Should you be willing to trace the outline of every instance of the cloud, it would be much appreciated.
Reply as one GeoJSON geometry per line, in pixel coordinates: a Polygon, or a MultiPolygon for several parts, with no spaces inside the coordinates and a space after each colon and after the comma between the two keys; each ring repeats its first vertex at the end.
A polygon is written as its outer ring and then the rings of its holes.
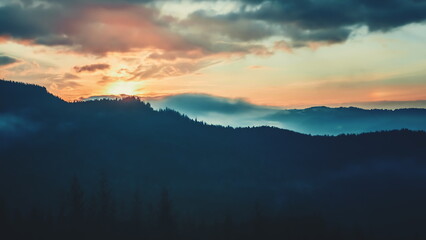
{"type": "Polygon", "coordinates": [[[180,95],[175,95],[166,97],[155,102],[154,105],[159,108],[165,107],[172,108],[185,113],[186,114],[191,113],[191,114],[195,113],[204,115],[210,113],[233,114],[238,114],[259,111],[261,111],[272,108],[263,107],[248,103],[248,102],[242,99],[234,99],[219,97],[214,96],[205,94],[184,94],[180,95]]]}
{"type": "Polygon", "coordinates": [[[0,25],[0,36],[7,36],[17,39],[25,39],[34,44],[39,44],[51,46],[60,45],[70,46],[74,51],[103,55],[109,52],[126,52],[139,49],[183,50],[192,47],[182,37],[169,30],[168,22],[173,20],[169,17],[162,17],[157,10],[139,5],[132,5],[128,3],[107,4],[108,1],[95,1],[87,2],[77,1],[69,6],[65,0],[47,5],[36,6],[15,4],[7,4],[0,7],[0,21],[9,23],[0,25]]]}
{"type": "MultiPolygon", "coordinates": [[[[182,26],[177,20],[170,16],[164,15],[157,9],[150,7],[125,1],[107,4],[108,1],[77,2],[70,4],[64,1],[60,1],[55,4],[51,1],[49,6],[35,6],[31,3],[22,5],[17,4],[0,7],[2,11],[10,13],[10,21],[26,27],[6,27],[0,30],[0,35],[9,36],[13,39],[24,39],[30,44],[38,44],[50,46],[63,46],[74,52],[103,56],[109,53],[138,52],[150,53],[147,58],[141,57],[141,62],[135,70],[130,72],[133,76],[127,80],[154,78],[161,78],[189,74],[233,56],[239,57],[249,54],[266,56],[272,54],[268,49],[261,45],[255,44],[224,42],[215,42],[215,39],[208,39],[198,34],[193,35],[180,32],[182,26]],[[59,11],[63,13],[59,15],[54,13],[59,11]]],[[[79,73],[107,69],[105,65],[76,66],[74,70],[79,73]]]]}
{"type": "Polygon", "coordinates": [[[20,40],[36,40],[37,38],[44,37],[55,32],[55,24],[60,17],[59,8],[46,8],[42,6],[32,7],[25,7],[19,4],[12,3],[10,4],[0,5],[0,22],[5,23],[0,25],[0,36],[9,37],[20,40]]]}
{"type": "Polygon", "coordinates": [[[75,91],[77,88],[81,88],[83,85],[76,80],[81,79],[77,76],[69,73],[60,74],[48,73],[42,73],[36,72],[38,73],[32,73],[28,75],[22,76],[21,75],[21,79],[36,79],[44,82],[44,86],[48,88],[49,91],[66,90],[75,91]]]}
{"type": "Polygon", "coordinates": [[[229,20],[226,15],[215,15],[214,12],[210,12],[199,10],[189,15],[186,19],[180,23],[187,28],[192,31],[204,32],[207,30],[210,35],[221,37],[225,36],[231,39],[235,39],[241,41],[252,41],[261,40],[277,33],[278,29],[270,25],[265,22],[259,21],[248,21],[242,18],[238,19],[229,20]]]}
{"type": "Polygon", "coordinates": [[[6,56],[1,56],[0,54],[0,67],[5,66],[7,66],[18,62],[18,60],[17,59],[6,56]]]}
{"type": "Polygon", "coordinates": [[[92,5],[90,6],[85,6],[72,10],[60,23],[60,29],[78,51],[87,52],[101,55],[110,52],[126,52],[143,49],[180,50],[185,50],[193,48],[182,37],[174,33],[168,29],[170,23],[173,19],[161,16],[157,10],[141,6],[121,5],[102,6],[98,5],[92,5]]]}
{"type": "Polygon", "coordinates": [[[280,37],[287,41],[286,46],[294,48],[340,43],[346,41],[354,30],[361,26],[367,26],[370,31],[388,31],[412,23],[420,23],[426,21],[426,0],[392,0],[388,1],[368,0],[349,0],[345,1],[335,0],[242,0],[240,8],[226,14],[217,13],[210,11],[197,11],[190,15],[184,22],[188,28],[200,30],[212,35],[216,34],[237,41],[257,41],[273,37],[280,37]]]}
{"type": "Polygon", "coordinates": [[[257,65],[251,65],[253,66],[249,66],[248,69],[253,70],[258,70],[266,68],[265,66],[257,65]]]}
{"type": "Polygon", "coordinates": [[[78,79],[81,78],[76,75],[68,73],[66,73],[63,75],[63,79],[70,80],[74,79],[78,79]]]}
{"type": "MultiPolygon", "coordinates": [[[[267,57],[278,51],[292,52],[294,48],[307,47],[316,48],[321,46],[345,42],[359,26],[367,26],[370,31],[388,31],[407,24],[423,22],[426,18],[426,0],[391,0],[387,1],[369,0],[239,0],[235,8],[225,13],[199,8],[182,17],[170,15],[163,10],[164,5],[159,1],[143,0],[80,0],[72,1],[60,0],[16,1],[8,1],[0,5],[0,21],[8,24],[0,24],[0,42],[11,41],[27,44],[43,45],[61,49],[61,52],[69,52],[100,57],[116,53],[140,53],[140,63],[134,63],[135,69],[128,72],[131,76],[126,80],[133,80],[153,78],[161,78],[190,74],[214,64],[251,55],[267,57]]],[[[93,72],[97,70],[106,70],[93,65],[76,67],[75,72],[93,72]]]]}
{"type": "Polygon", "coordinates": [[[368,0],[359,0],[339,1],[335,0],[309,1],[305,0],[301,1],[272,1],[276,4],[265,4],[263,8],[259,9],[253,16],[273,20],[280,22],[293,22],[296,20],[295,24],[305,29],[327,29],[362,24],[366,25],[372,30],[386,30],[404,25],[410,23],[424,21],[426,17],[423,13],[426,7],[426,2],[422,0],[392,0],[388,1],[368,0]],[[287,16],[280,16],[279,13],[288,12],[287,16]],[[277,7],[278,11],[271,11],[271,7],[277,7]],[[274,12],[278,14],[270,14],[274,12]]]}
{"type": "MultiPolygon", "coordinates": [[[[0,21],[9,23],[0,25],[0,35],[30,40],[34,43],[52,46],[59,45],[70,46],[75,51],[101,55],[111,52],[126,52],[141,49],[157,49],[168,51],[186,52],[201,49],[206,53],[229,52],[237,51],[233,47],[239,47],[241,42],[248,43],[259,42],[270,37],[281,37],[287,41],[287,45],[294,48],[308,46],[310,42],[329,44],[344,42],[356,27],[366,26],[372,31],[387,31],[407,24],[425,22],[426,0],[391,0],[387,1],[365,0],[239,0],[241,7],[235,9],[229,13],[223,14],[212,11],[196,10],[181,21],[172,16],[162,14],[160,5],[144,0],[124,0],[114,1],[110,0],[70,1],[61,0],[57,1],[44,1],[23,1],[19,4],[11,2],[0,7],[0,21]],[[225,48],[218,43],[227,44],[228,48],[225,48]]],[[[253,54],[252,50],[246,53],[253,54]]]]}
{"type": "Polygon", "coordinates": [[[143,80],[152,78],[159,79],[169,77],[175,77],[193,73],[201,69],[209,66],[216,63],[211,61],[200,61],[198,62],[187,62],[165,63],[160,63],[149,65],[143,65],[145,64],[139,65],[134,71],[128,72],[132,77],[127,80],[136,80],[134,79],[143,80]]]}
{"type": "Polygon", "coordinates": [[[108,64],[90,64],[92,65],[79,66],[75,66],[74,69],[77,73],[86,72],[93,72],[101,70],[105,70],[110,68],[110,65],[108,64]]]}
{"type": "MultiPolygon", "coordinates": [[[[236,127],[257,126],[268,125],[304,133],[323,135],[327,134],[336,135],[346,133],[358,133],[375,131],[401,129],[404,128],[415,130],[426,130],[426,109],[376,110],[367,110],[351,107],[339,108],[319,107],[315,107],[304,109],[289,109],[274,107],[251,104],[243,99],[232,99],[203,94],[183,94],[151,99],[145,99],[155,108],[171,108],[189,116],[190,118],[201,120],[211,124],[216,124],[236,127]]],[[[414,102],[382,102],[358,103],[358,106],[367,106],[378,108],[392,108],[417,104],[418,107],[426,107],[425,101],[416,101],[414,102]]],[[[347,106],[357,106],[355,103],[347,106]]]]}
{"type": "Polygon", "coordinates": [[[280,50],[288,53],[292,53],[292,49],[290,45],[290,43],[289,45],[286,41],[280,40],[282,41],[276,41],[274,44],[274,49],[276,50],[280,50]]]}
{"type": "MultiPolygon", "coordinates": [[[[106,4],[110,5],[133,4],[144,4],[152,2],[154,2],[154,0],[76,0],[72,1],[66,0],[44,0],[40,1],[36,0],[18,0],[22,5],[29,6],[33,6],[41,4],[39,3],[52,4],[60,4],[68,7],[73,6],[85,4],[106,4]]],[[[173,1],[175,0],[170,0],[173,1]]]]}
{"type": "Polygon", "coordinates": [[[190,117],[191,118],[204,121],[210,124],[214,124],[237,127],[246,126],[255,126],[268,125],[275,126],[267,120],[260,119],[262,117],[273,113],[277,110],[272,107],[254,105],[242,99],[233,99],[203,94],[181,94],[179,95],[167,96],[143,99],[147,101],[156,109],[168,108],[173,109],[190,117]]]}

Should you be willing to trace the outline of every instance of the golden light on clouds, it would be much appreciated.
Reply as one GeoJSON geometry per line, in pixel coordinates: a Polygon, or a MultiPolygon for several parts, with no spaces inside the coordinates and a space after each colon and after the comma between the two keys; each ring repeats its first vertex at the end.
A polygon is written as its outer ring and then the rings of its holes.
{"type": "MultiPolygon", "coordinates": [[[[268,6],[263,4],[246,6],[245,1],[151,1],[147,4],[124,1],[120,4],[105,4],[101,1],[60,1],[56,4],[46,4],[45,9],[28,5],[17,6],[6,4],[0,6],[5,11],[14,11],[0,36],[0,78],[42,85],[54,94],[69,101],[92,96],[119,94],[160,96],[193,93],[201,93],[233,98],[244,98],[254,103],[278,106],[299,105],[323,105],[347,102],[426,99],[425,87],[426,65],[424,42],[426,38],[426,24],[420,19],[398,24],[394,21],[388,22],[384,29],[371,30],[369,25],[378,27],[376,22],[365,23],[365,19],[378,20],[361,14],[371,13],[359,5],[359,19],[354,18],[352,23],[338,23],[322,28],[304,14],[300,14],[300,27],[285,18],[273,19],[251,19],[250,16],[267,16],[254,13],[268,6]]],[[[279,16],[285,16],[287,8],[283,7],[279,16]]],[[[327,7],[331,1],[317,1],[327,7]]],[[[285,6],[287,1],[276,1],[285,6]]],[[[400,16],[409,16],[402,12],[400,16]]],[[[390,19],[384,18],[382,23],[390,19]]]]}

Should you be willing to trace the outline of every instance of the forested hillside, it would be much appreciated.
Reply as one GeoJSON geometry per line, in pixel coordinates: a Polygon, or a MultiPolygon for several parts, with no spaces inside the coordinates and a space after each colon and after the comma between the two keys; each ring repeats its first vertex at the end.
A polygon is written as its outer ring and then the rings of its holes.
{"type": "Polygon", "coordinates": [[[153,110],[150,105],[132,97],[119,100],[106,100],[68,103],[50,94],[42,87],[0,80],[0,229],[12,239],[91,239],[95,236],[107,239],[424,239],[426,218],[426,132],[402,130],[368,133],[358,135],[312,136],[272,127],[238,128],[215,126],[192,120],[173,110],[153,110]]]}

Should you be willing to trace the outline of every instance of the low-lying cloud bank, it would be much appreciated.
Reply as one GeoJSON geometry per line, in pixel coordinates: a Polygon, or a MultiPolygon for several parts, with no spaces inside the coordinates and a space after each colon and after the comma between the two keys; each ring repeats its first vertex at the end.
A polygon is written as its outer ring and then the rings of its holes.
{"type": "Polygon", "coordinates": [[[400,102],[377,102],[348,104],[346,105],[365,107],[371,110],[352,107],[340,107],[336,108],[324,107],[315,107],[303,109],[287,109],[275,107],[255,105],[241,99],[230,99],[201,94],[184,94],[180,95],[170,96],[159,99],[147,99],[155,109],[168,108],[173,109],[182,113],[194,119],[200,120],[212,124],[237,127],[269,125],[309,134],[328,135],[335,135],[349,133],[358,133],[375,131],[399,129],[426,130],[426,109],[419,108],[426,108],[426,101],[400,102]],[[420,109],[397,109],[405,106],[415,106],[420,109]]]}

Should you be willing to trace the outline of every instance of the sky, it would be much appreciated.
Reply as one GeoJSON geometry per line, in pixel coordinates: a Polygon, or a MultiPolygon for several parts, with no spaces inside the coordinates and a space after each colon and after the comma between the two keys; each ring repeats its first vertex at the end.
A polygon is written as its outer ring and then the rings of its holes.
{"type": "Polygon", "coordinates": [[[45,86],[49,91],[68,101],[103,95],[129,94],[152,99],[178,95],[203,94],[252,104],[296,108],[314,106],[342,106],[396,102],[408,107],[426,99],[426,0],[254,0],[214,1],[166,0],[162,1],[144,0],[0,0],[0,78],[45,86]]]}

